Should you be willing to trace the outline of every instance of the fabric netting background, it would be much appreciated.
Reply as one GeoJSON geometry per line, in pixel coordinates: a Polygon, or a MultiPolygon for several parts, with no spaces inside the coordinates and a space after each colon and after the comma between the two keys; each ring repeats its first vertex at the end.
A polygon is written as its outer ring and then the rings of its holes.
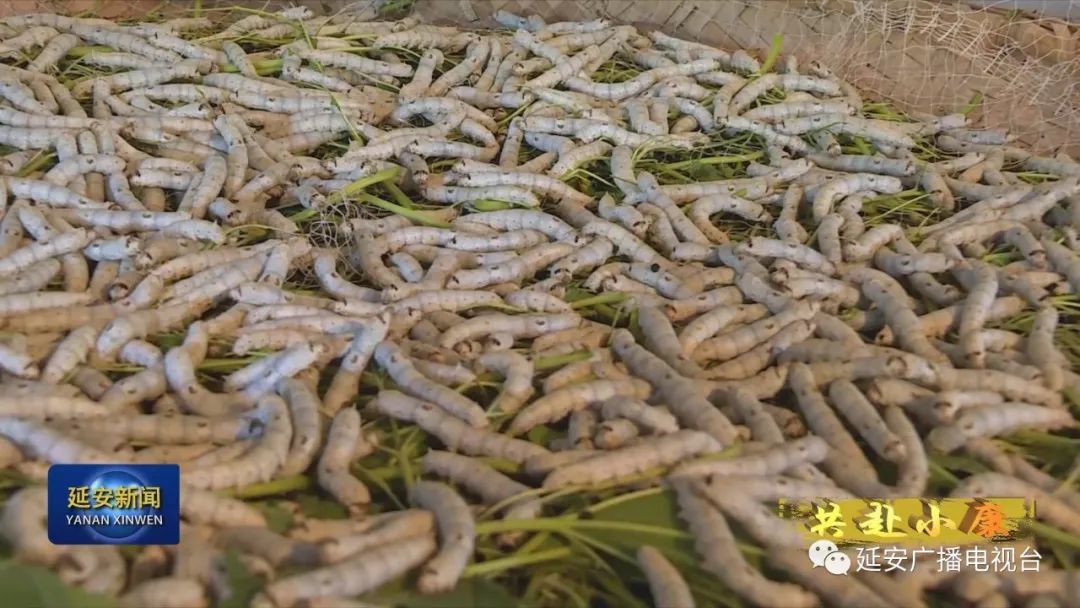
{"type": "MultiPolygon", "coordinates": [[[[730,49],[747,48],[763,54],[778,33],[783,35],[783,50],[803,60],[817,59],[865,92],[867,98],[888,101],[904,111],[944,113],[961,109],[978,95],[983,102],[972,116],[979,125],[1009,128],[1023,144],[1042,153],[1065,152],[1080,158],[1080,31],[1067,20],[1071,13],[1080,23],[1080,8],[1071,0],[982,0],[978,2],[917,0],[412,0],[363,0],[359,2],[312,0],[259,2],[203,0],[202,9],[218,9],[238,5],[267,10],[295,4],[307,5],[319,13],[356,9],[374,16],[378,7],[388,2],[429,22],[479,28],[492,25],[490,16],[500,8],[522,14],[537,13],[548,21],[608,18],[730,49]]],[[[190,13],[196,2],[148,0],[10,0],[0,5],[0,15],[47,11],[131,19],[155,10],[157,14],[190,13]]],[[[209,17],[227,13],[207,10],[209,17]]]]}

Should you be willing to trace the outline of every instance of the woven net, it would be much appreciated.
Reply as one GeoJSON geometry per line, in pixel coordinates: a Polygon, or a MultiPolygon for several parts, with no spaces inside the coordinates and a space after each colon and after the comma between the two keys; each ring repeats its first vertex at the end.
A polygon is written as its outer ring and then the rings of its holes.
{"type": "MultiPolygon", "coordinates": [[[[890,102],[903,111],[945,113],[962,109],[974,99],[981,100],[972,116],[978,125],[1009,128],[1022,143],[1041,153],[1080,153],[1080,32],[1067,18],[1080,22],[1080,3],[1068,0],[986,0],[969,2],[916,0],[490,0],[365,0],[359,3],[336,0],[302,0],[298,2],[255,2],[204,0],[203,8],[241,5],[268,10],[300,3],[322,13],[360,4],[372,14],[381,5],[403,6],[426,21],[473,27],[491,26],[493,12],[502,9],[522,14],[537,14],[549,21],[607,18],[665,32],[729,49],[746,48],[764,53],[776,34],[783,35],[783,50],[803,60],[817,59],[864,91],[869,99],[890,102]],[[1033,9],[1023,12],[1005,7],[1033,9]]],[[[0,14],[53,11],[71,14],[90,11],[105,17],[135,18],[153,9],[160,13],[189,12],[194,2],[147,0],[12,0],[0,6],[0,14]]]]}

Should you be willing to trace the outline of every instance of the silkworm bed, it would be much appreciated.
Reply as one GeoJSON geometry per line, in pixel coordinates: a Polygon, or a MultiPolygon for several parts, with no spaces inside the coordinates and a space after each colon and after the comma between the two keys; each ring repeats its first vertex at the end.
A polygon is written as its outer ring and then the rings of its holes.
{"type": "Polygon", "coordinates": [[[15,560],[52,570],[63,584],[129,607],[410,605],[421,594],[461,594],[485,605],[644,605],[644,596],[661,606],[1076,606],[1080,578],[1069,570],[1080,545],[1080,440],[1074,432],[1077,394],[1080,165],[1065,155],[1041,158],[1015,145],[1006,131],[972,128],[967,115],[908,115],[863,97],[823,66],[770,50],[732,52],[603,20],[556,23],[500,12],[492,29],[471,31],[347,11],[329,17],[297,9],[129,23],[39,13],[0,21],[0,332],[0,459],[5,481],[0,533],[15,560]],[[1044,552],[1040,572],[864,572],[829,577],[806,562],[807,537],[777,518],[778,499],[941,497],[1024,496],[1039,504],[1029,543],[1044,552]],[[179,463],[182,483],[180,545],[137,547],[54,545],[47,539],[44,479],[51,463],[179,463]]]}

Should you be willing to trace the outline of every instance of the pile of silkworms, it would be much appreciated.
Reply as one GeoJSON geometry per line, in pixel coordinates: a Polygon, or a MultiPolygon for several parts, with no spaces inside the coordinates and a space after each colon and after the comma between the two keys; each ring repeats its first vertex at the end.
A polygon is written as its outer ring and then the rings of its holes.
{"type": "MultiPolygon", "coordinates": [[[[1080,217],[1080,165],[1066,156],[1039,157],[1013,145],[1005,131],[971,128],[965,115],[877,117],[855,89],[818,64],[721,49],[604,21],[550,23],[499,12],[495,29],[476,31],[342,15],[321,17],[297,8],[220,23],[199,17],[131,24],[42,13],[0,20],[0,202],[0,466],[26,481],[3,503],[0,534],[20,561],[52,568],[66,584],[117,597],[120,606],[209,606],[231,594],[223,569],[227,551],[266,580],[252,606],[336,606],[404,576],[421,594],[451,591],[478,557],[477,525],[494,514],[510,523],[556,515],[549,497],[598,488],[618,493],[658,484],[673,494],[703,569],[730,592],[757,606],[923,606],[929,593],[956,597],[971,606],[1070,605],[1080,578],[1050,564],[1038,573],[943,572],[822,574],[806,560],[807,538],[776,515],[777,500],[926,495],[933,453],[961,453],[984,468],[960,480],[953,495],[1033,497],[1043,525],[1080,536],[1080,494],[994,439],[1018,431],[1065,432],[1076,423],[1064,395],[1080,385],[1055,335],[1080,278],[1075,231],[1080,217]],[[44,480],[49,463],[179,463],[182,481],[181,544],[122,553],[114,546],[56,546],[47,541],[44,480]],[[284,533],[269,529],[265,512],[229,493],[299,475],[349,512],[345,519],[308,518],[284,533]],[[380,454],[389,429],[420,429],[427,443],[397,506],[363,482],[366,459],[380,454]],[[736,139],[761,150],[728,177],[691,181],[647,168],[663,158],[691,167],[707,149],[736,139]],[[912,195],[933,208],[931,220],[905,225],[863,209],[912,195]],[[736,540],[749,538],[765,552],[769,576],[747,559],[736,540]],[[612,65],[633,67],[637,75],[621,80],[605,77],[612,65]],[[1021,331],[999,325],[1022,314],[1031,322],[1021,331]]],[[[636,559],[659,607],[704,605],[662,551],[642,543],[636,559]]],[[[532,536],[509,526],[494,539],[509,552],[532,536]]]]}

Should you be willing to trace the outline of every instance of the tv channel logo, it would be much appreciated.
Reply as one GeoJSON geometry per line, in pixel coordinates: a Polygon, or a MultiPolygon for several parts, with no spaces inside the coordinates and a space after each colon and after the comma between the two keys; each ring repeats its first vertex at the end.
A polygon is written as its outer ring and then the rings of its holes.
{"type": "Polygon", "coordinates": [[[179,521],[180,489],[179,466],[174,464],[135,465],[77,464],[58,464],[50,467],[48,474],[48,535],[51,542],[60,545],[121,544],[129,545],[179,544],[179,521]]]}

